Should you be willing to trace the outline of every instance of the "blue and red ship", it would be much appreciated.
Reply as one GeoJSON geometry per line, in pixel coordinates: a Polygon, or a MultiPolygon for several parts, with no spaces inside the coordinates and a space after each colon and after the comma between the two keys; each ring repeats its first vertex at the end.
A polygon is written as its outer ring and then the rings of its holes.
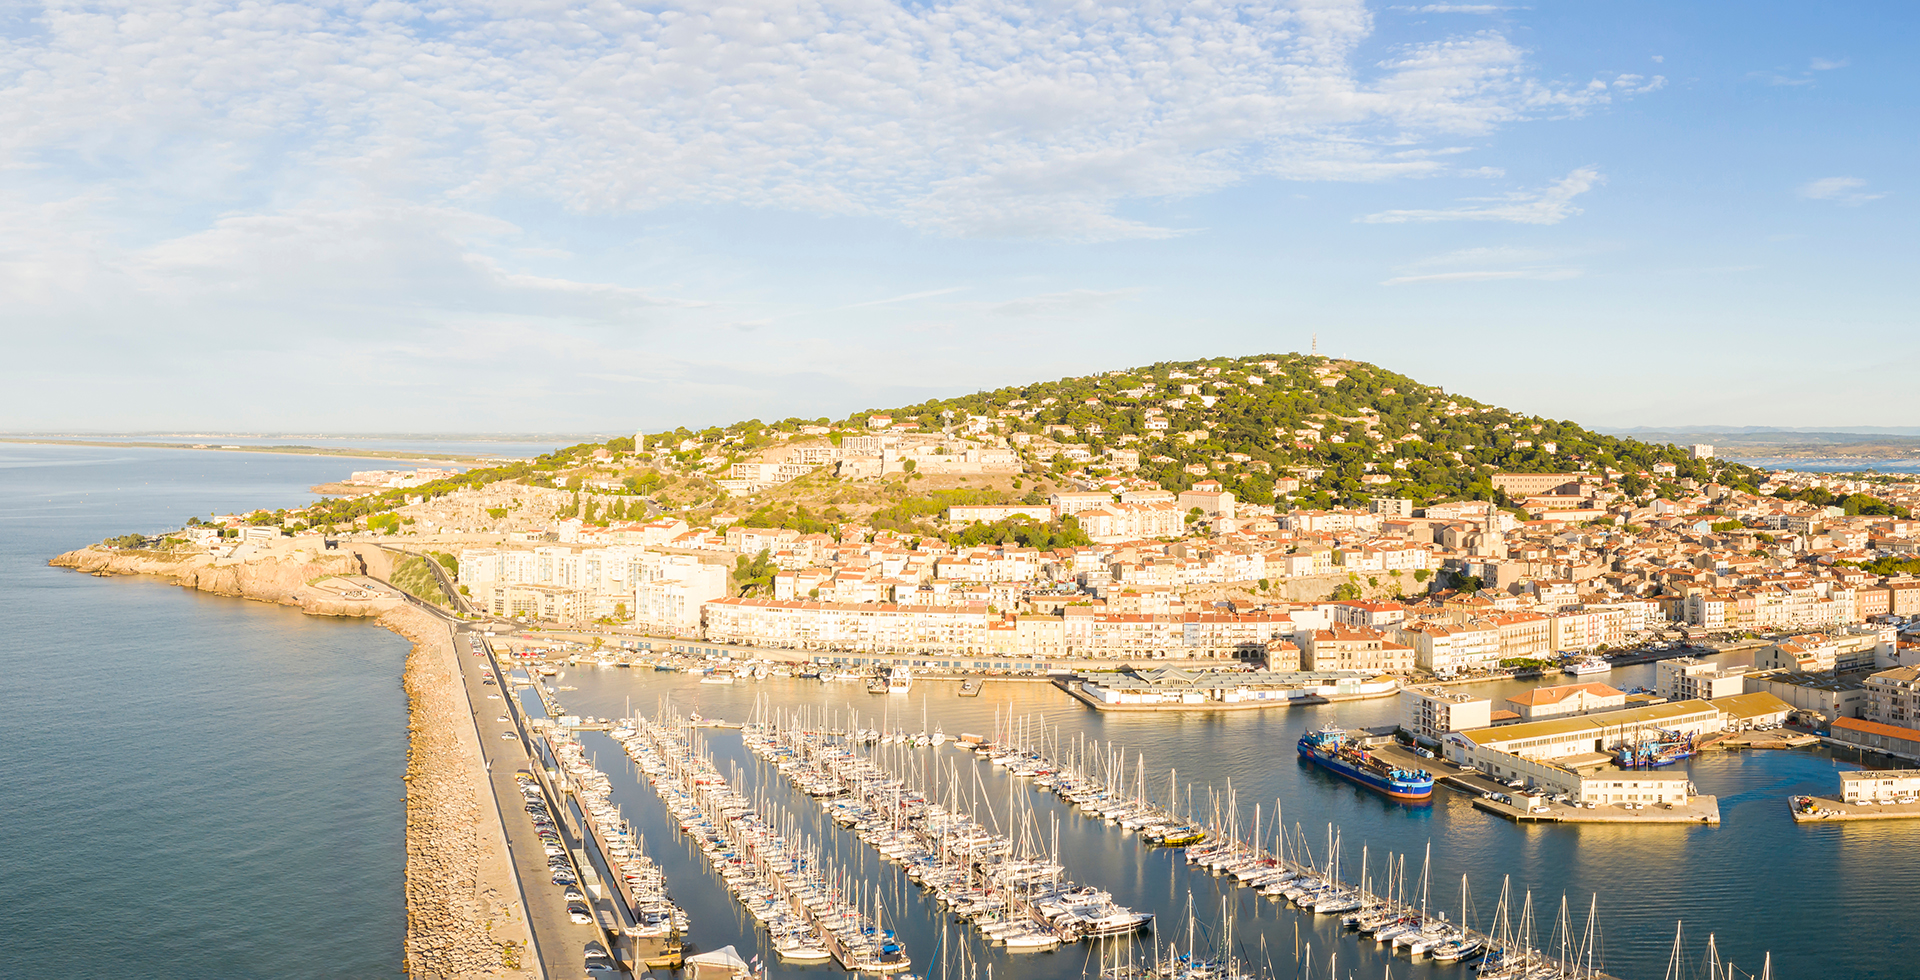
{"type": "Polygon", "coordinates": [[[1377,757],[1347,736],[1346,730],[1331,726],[1317,731],[1309,730],[1299,740],[1298,751],[1304,759],[1396,800],[1419,802],[1431,799],[1435,778],[1430,772],[1418,769],[1411,770],[1399,768],[1377,757]]]}

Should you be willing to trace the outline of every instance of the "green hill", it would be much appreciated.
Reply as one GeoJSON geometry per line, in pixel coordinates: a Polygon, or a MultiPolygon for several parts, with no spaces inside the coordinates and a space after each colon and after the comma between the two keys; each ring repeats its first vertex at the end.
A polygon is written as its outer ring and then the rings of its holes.
{"type": "Polygon", "coordinates": [[[880,525],[917,527],[949,503],[1037,502],[1041,489],[1069,485],[1069,477],[1104,477],[1123,471],[1112,451],[1138,452],[1136,475],[1177,491],[1200,479],[1217,479],[1246,501],[1320,507],[1361,504],[1373,497],[1405,497],[1421,504],[1457,498],[1507,500],[1489,481],[1496,472],[1619,471],[1621,488],[1636,496],[1651,490],[1677,497],[1681,489],[1652,474],[1656,464],[1672,463],[1675,480],[1717,481],[1751,490],[1764,474],[1732,460],[1694,460],[1678,446],[1605,435],[1570,422],[1517,413],[1439,389],[1371,364],[1295,353],[1175,362],[1009,387],[831,419],[752,420],[695,431],[684,428],[598,443],[582,443],[527,462],[474,470],[424,487],[314,504],[304,516],[311,526],[335,526],[385,514],[412,498],[505,480],[576,489],[593,481],[579,515],[599,524],[669,509],[701,522],[721,515],[811,530],[851,517],[873,517],[880,525]],[[832,480],[823,470],[747,499],[729,498],[716,483],[734,462],[753,460],[764,449],[868,434],[873,415],[926,432],[980,427],[1020,448],[1025,473],[1013,478],[893,476],[877,485],[832,480]],[[1300,485],[1276,496],[1276,486],[1289,477],[1300,485]]]}
{"type": "Polygon", "coordinates": [[[1019,431],[1040,435],[1049,426],[1071,426],[1075,435],[1059,437],[1085,446],[1096,455],[1121,447],[1141,450],[1140,475],[1179,490],[1197,479],[1218,478],[1245,499],[1269,503],[1275,477],[1323,471],[1299,496],[1322,503],[1355,503],[1375,496],[1406,497],[1422,502],[1454,497],[1498,498],[1488,479],[1495,472],[1619,471],[1635,475],[1663,462],[1675,464],[1677,477],[1753,486],[1760,472],[1729,460],[1692,460],[1684,449],[1601,434],[1574,423],[1525,415],[1447,392],[1368,363],[1294,354],[1159,363],[1143,368],[1005,388],[858,416],[880,414],[937,428],[946,417],[985,416],[1003,420],[1019,431]],[[1185,471],[1191,464],[1222,464],[1203,478],[1185,471]],[[1148,428],[1156,410],[1168,422],[1163,434],[1148,428]],[[1392,478],[1387,484],[1362,482],[1369,471],[1392,478]],[[1203,433],[1204,438],[1182,438],[1179,433],[1203,433]]]}

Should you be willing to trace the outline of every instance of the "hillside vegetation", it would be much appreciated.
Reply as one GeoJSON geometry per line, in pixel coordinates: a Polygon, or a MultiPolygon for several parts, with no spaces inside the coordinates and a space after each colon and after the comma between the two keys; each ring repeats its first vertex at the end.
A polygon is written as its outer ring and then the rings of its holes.
{"type": "Polygon", "coordinates": [[[528,462],[478,469],[422,487],[318,504],[305,516],[311,525],[343,525],[390,512],[412,497],[436,497],[457,488],[506,481],[583,491],[564,511],[598,525],[671,511],[697,523],[714,517],[817,532],[847,520],[869,521],[872,527],[923,530],[949,503],[1040,503],[1044,492],[1126,474],[1177,492],[1204,478],[1218,480],[1242,500],[1310,507],[1353,506],[1376,497],[1404,497],[1420,504],[1460,498],[1510,503],[1490,482],[1496,472],[1573,472],[1614,476],[1629,495],[1680,492],[1661,485],[1668,480],[1716,481],[1751,490],[1763,474],[1730,460],[1693,460],[1684,448],[1597,433],[1578,424],[1511,411],[1429,385],[1372,364],[1295,353],[1159,363],[1129,370],[1032,383],[830,419],[753,420],[696,431],[685,428],[569,447],[528,462]],[[717,486],[734,463],[777,457],[784,447],[833,444],[878,431],[936,434],[1019,450],[1022,471],[1014,475],[941,476],[910,472],[854,482],[832,478],[830,466],[748,498],[731,498],[717,486]],[[1672,475],[1655,474],[1657,464],[1672,464],[1672,475]]]}

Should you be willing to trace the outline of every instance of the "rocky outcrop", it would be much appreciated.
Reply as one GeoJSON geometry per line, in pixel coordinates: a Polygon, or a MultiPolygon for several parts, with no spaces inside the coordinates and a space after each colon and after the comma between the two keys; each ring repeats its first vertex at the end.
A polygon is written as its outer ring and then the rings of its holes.
{"type": "Polygon", "coordinates": [[[173,552],[111,549],[95,546],[58,555],[49,564],[97,575],[151,575],[168,579],[181,586],[202,591],[298,607],[309,614],[339,616],[377,616],[396,606],[400,600],[384,597],[349,599],[352,589],[325,585],[327,578],[360,574],[366,561],[357,553],[318,554],[306,552],[244,560],[218,560],[203,552],[173,552]]]}

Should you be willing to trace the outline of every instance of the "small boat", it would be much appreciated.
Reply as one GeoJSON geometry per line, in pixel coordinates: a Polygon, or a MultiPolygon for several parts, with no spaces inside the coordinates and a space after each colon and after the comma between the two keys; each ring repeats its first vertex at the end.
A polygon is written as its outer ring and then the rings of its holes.
{"type": "Polygon", "coordinates": [[[968,678],[963,681],[959,692],[959,696],[964,697],[975,697],[979,696],[981,692],[982,682],[977,678],[968,678]]]}
{"type": "Polygon", "coordinates": [[[895,666],[888,673],[886,677],[886,692],[890,694],[908,694],[912,685],[912,677],[907,668],[900,666],[895,666]]]}
{"type": "Polygon", "coordinates": [[[731,670],[716,669],[706,672],[702,677],[700,683],[705,684],[734,684],[736,679],[735,675],[731,670]]]}

